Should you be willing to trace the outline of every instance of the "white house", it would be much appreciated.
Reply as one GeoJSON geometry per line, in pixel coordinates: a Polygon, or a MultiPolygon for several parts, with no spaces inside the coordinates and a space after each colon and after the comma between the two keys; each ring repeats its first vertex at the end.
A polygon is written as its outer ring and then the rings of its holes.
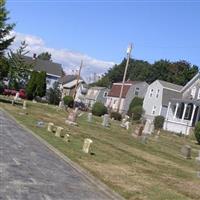
{"type": "MultiPolygon", "coordinates": [[[[126,114],[129,108],[129,106],[134,97],[137,97],[144,98],[145,95],[148,87],[148,85],[146,82],[136,81],[129,81],[125,82],[122,94],[122,97],[119,108],[119,112],[123,114],[126,114]]],[[[118,106],[119,102],[119,98],[122,85],[122,83],[113,83],[112,87],[107,97],[106,103],[105,105],[110,109],[114,111],[117,111],[118,106]]]]}
{"type": "Polygon", "coordinates": [[[59,79],[60,87],[60,88],[62,92],[62,99],[65,96],[70,96],[74,97],[74,94],[75,96],[75,101],[82,102],[84,102],[85,98],[85,96],[87,93],[87,86],[84,81],[80,76],[80,78],[78,82],[78,86],[77,83],[77,75],[66,75],[59,79]],[[76,84],[77,86],[77,90],[76,88],[76,84]],[[75,93],[75,89],[76,91],[76,95],[75,93]]]}
{"type": "Polygon", "coordinates": [[[188,135],[191,131],[197,122],[200,121],[200,73],[197,73],[181,90],[181,97],[179,98],[171,98],[168,104],[168,108],[164,125],[164,129],[170,131],[178,133],[180,133],[188,135]]]}
{"type": "Polygon", "coordinates": [[[161,115],[165,117],[167,113],[167,109],[169,101],[172,98],[180,98],[181,96],[181,90],[183,87],[179,85],[173,84],[165,81],[157,80],[150,84],[149,86],[146,93],[143,103],[143,108],[145,113],[144,116],[146,119],[153,120],[155,116],[161,115]]]}

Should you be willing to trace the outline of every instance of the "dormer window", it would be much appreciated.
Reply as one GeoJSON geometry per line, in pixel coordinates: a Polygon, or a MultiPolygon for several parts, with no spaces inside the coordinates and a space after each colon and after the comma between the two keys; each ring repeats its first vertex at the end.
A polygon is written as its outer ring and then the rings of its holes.
{"type": "Polygon", "coordinates": [[[191,95],[193,99],[195,98],[196,90],[196,86],[194,86],[191,91],[191,95]]]}

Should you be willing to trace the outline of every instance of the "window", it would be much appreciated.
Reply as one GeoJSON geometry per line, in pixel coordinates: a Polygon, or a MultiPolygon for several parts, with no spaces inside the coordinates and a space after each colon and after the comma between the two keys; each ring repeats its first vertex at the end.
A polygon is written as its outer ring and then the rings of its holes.
{"type": "Polygon", "coordinates": [[[192,106],[193,105],[189,104],[186,109],[185,116],[185,118],[183,119],[189,120],[191,117],[192,106]]]}
{"type": "Polygon", "coordinates": [[[139,94],[139,88],[136,88],[135,91],[135,95],[138,96],[139,94]]]}
{"type": "Polygon", "coordinates": [[[106,95],[109,93],[106,92],[105,91],[103,96],[104,98],[108,96],[106,95]]]}
{"type": "Polygon", "coordinates": [[[148,96],[152,97],[153,95],[153,89],[150,90],[150,95],[148,96]]]}
{"type": "Polygon", "coordinates": [[[200,99],[200,89],[199,87],[197,99],[200,99]]]}
{"type": "Polygon", "coordinates": [[[193,99],[195,98],[196,90],[196,86],[194,86],[191,91],[191,95],[193,99]]]}
{"type": "Polygon", "coordinates": [[[152,113],[152,115],[155,115],[156,110],[156,106],[153,106],[152,113]]]}
{"type": "Polygon", "coordinates": [[[160,90],[158,89],[157,91],[156,98],[160,97],[159,96],[159,94],[160,90]]]}

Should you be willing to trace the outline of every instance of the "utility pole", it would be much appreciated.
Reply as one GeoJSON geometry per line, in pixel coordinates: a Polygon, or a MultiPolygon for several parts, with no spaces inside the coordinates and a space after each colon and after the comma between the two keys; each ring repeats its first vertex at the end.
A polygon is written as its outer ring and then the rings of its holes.
{"type": "Polygon", "coordinates": [[[121,101],[124,87],[126,77],[128,66],[131,53],[132,49],[132,44],[129,44],[128,48],[127,49],[127,60],[124,72],[122,84],[120,92],[119,100],[118,103],[117,112],[119,112],[120,108],[121,101]]]}
{"type": "Polygon", "coordinates": [[[78,85],[80,78],[81,71],[83,64],[83,60],[81,60],[80,68],[79,69],[76,83],[74,94],[73,97],[75,101],[76,93],[77,93],[78,85]]]}

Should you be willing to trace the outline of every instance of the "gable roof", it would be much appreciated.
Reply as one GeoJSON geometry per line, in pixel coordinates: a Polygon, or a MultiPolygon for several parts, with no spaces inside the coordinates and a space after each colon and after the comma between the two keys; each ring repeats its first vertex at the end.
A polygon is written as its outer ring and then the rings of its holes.
{"type": "MultiPolygon", "coordinates": [[[[109,93],[108,92],[108,96],[113,97],[118,97],[120,96],[121,86],[122,88],[122,83],[113,83],[112,87],[109,93]]],[[[125,82],[122,93],[122,98],[125,98],[131,86],[142,82],[140,81],[127,81],[129,82],[125,82]]]]}
{"type": "MultiPolygon", "coordinates": [[[[66,75],[64,76],[59,79],[59,83],[64,84],[71,82],[75,80],[77,80],[78,75],[66,75]]],[[[83,81],[82,77],[80,77],[80,81],[81,79],[83,81]]]]}
{"type": "Polygon", "coordinates": [[[183,86],[175,84],[165,81],[161,80],[157,80],[165,89],[174,90],[180,92],[183,87],[183,86]]]}
{"type": "Polygon", "coordinates": [[[188,88],[192,86],[192,85],[196,80],[200,78],[200,72],[198,72],[186,85],[182,88],[181,92],[183,92],[188,89],[188,88]]]}
{"type": "Polygon", "coordinates": [[[37,71],[44,71],[48,74],[57,76],[61,77],[62,75],[62,68],[61,64],[56,63],[51,61],[38,59],[34,59],[31,57],[27,56],[23,56],[24,60],[29,64],[33,65],[33,69],[37,71]]]}
{"type": "Polygon", "coordinates": [[[107,91],[109,90],[105,87],[98,87],[97,86],[89,88],[86,96],[86,99],[91,99],[95,100],[97,97],[101,92],[102,91],[107,91]]]}

